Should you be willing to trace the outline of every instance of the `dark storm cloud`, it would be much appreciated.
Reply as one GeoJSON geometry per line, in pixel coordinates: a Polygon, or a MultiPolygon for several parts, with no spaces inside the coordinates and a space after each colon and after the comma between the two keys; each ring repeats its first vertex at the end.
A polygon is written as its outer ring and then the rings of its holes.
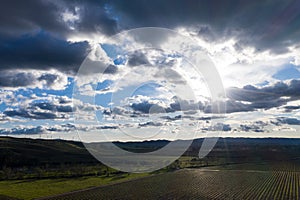
{"type": "Polygon", "coordinates": [[[49,72],[47,71],[41,72],[40,70],[39,72],[35,71],[27,71],[25,70],[24,72],[16,70],[3,70],[5,71],[0,71],[0,87],[13,88],[27,87],[36,88],[34,87],[42,88],[60,90],[65,88],[67,84],[67,81],[65,75],[56,71],[49,72]]]}
{"type": "MultiPolygon", "coordinates": [[[[203,0],[199,1],[169,0],[163,1],[159,0],[147,1],[133,0],[129,2],[120,0],[111,1],[99,0],[84,1],[80,0],[60,1],[21,1],[11,0],[1,2],[0,15],[0,69],[7,69],[25,68],[42,69],[56,68],[62,71],[76,71],[87,52],[88,44],[84,42],[76,43],[70,43],[66,41],[66,37],[78,35],[98,33],[106,35],[112,35],[122,30],[147,26],[152,26],[172,28],[194,26],[196,34],[211,42],[225,40],[229,37],[237,38],[236,47],[241,49],[246,46],[254,46],[258,51],[269,50],[275,53],[285,53],[289,46],[299,43],[300,39],[298,32],[300,17],[300,1],[286,0],[262,1],[256,0],[252,1],[232,0],[219,1],[203,0]],[[63,19],[66,13],[71,15],[70,19],[63,19]]],[[[141,56],[129,58],[129,65],[147,64],[147,60],[141,56]]]]}
{"type": "MultiPolygon", "coordinates": [[[[78,32],[86,33],[90,34],[91,33],[95,33],[99,32],[106,35],[112,35],[116,33],[118,31],[118,27],[116,19],[113,17],[109,7],[107,4],[103,3],[105,1],[83,1],[79,4],[75,3],[75,6],[79,6],[80,21],[74,25],[76,26],[78,32]]],[[[66,5],[69,5],[68,1],[66,1],[66,5]]]]}
{"type": "Polygon", "coordinates": [[[62,39],[56,38],[51,35],[44,32],[41,32],[37,34],[30,34],[24,35],[18,38],[4,38],[0,34],[0,70],[15,69],[41,69],[43,70],[48,69],[55,68],[61,71],[68,72],[76,72],[82,62],[87,54],[89,49],[89,46],[87,42],[70,43],[62,39]]]}
{"type": "Polygon", "coordinates": [[[73,75],[77,70],[89,51],[89,46],[87,42],[82,42],[72,43],[65,40],[71,35],[98,33],[108,35],[116,33],[116,21],[110,17],[109,11],[105,6],[104,2],[98,1],[33,1],[13,1],[5,1],[1,2],[0,13],[0,70],[7,69],[40,69],[44,70],[54,68],[64,72],[71,72],[73,75]],[[70,15],[75,15],[79,18],[73,22],[63,19],[66,12],[70,15]],[[69,27],[72,22],[72,28],[69,27]]]}
{"type": "Polygon", "coordinates": [[[4,72],[0,73],[0,86],[5,87],[19,87],[28,86],[34,84],[36,77],[31,73],[21,72],[16,74],[4,72]]]}
{"type": "MultiPolygon", "coordinates": [[[[260,88],[254,86],[248,85],[241,88],[231,88],[227,89],[227,96],[230,100],[226,103],[227,107],[226,109],[228,113],[232,112],[247,111],[252,111],[256,109],[268,109],[285,105],[287,102],[299,99],[300,97],[300,80],[292,80],[287,83],[282,82],[278,82],[273,85],[260,88]]],[[[286,110],[297,109],[298,107],[285,106],[286,110]]]]}
{"type": "Polygon", "coordinates": [[[25,1],[9,0],[7,1],[2,1],[0,11],[0,32],[9,35],[18,35],[30,32],[41,29],[57,33],[65,32],[68,28],[60,19],[61,12],[62,10],[54,4],[49,1],[25,1]]]}
{"type": "Polygon", "coordinates": [[[24,1],[10,0],[8,1],[2,1],[0,11],[0,33],[4,33],[10,35],[18,35],[38,30],[44,30],[58,35],[65,36],[69,35],[75,32],[87,33],[91,33],[99,32],[105,34],[114,34],[116,31],[116,20],[110,16],[109,6],[107,8],[105,2],[100,0],[98,1],[91,0],[91,1],[70,0],[64,1],[51,1],[47,0],[39,1],[24,1]],[[63,20],[63,14],[66,12],[73,15],[78,16],[79,19],[72,23],[74,30],[71,29],[67,21],[63,20]]]}
{"type": "MultiPolygon", "coordinates": [[[[181,26],[200,25],[198,29],[199,35],[203,35],[211,40],[228,36],[238,36],[243,37],[239,44],[255,43],[258,47],[267,48],[274,46],[280,47],[279,44],[286,44],[295,40],[298,41],[297,33],[299,16],[299,1],[288,0],[283,2],[279,0],[269,1],[258,1],[226,0],[221,2],[216,0],[189,1],[179,0],[172,0],[162,1],[158,0],[148,1],[133,0],[129,2],[120,0],[113,1],[92,0],[88,1],[10,1],[2,2],[0,16],[0,31],[13,33],[18,32],[30,32],[37,29],[43,29],[51,32],[63,34],[70,34],[72,31],[62,19],[62,13],[66,11],[79,16],[79,20],[74,24],[75,32],[101,32],[105,34],[114,34],[118,29],[118,20],[120,26],[124,29],[146,26],[157,26],[173,28],[181,26]],[[213,37],[214,33],[219,37],[213,37]]],[[[280,52],[286,45],[281,48],[274,48],[274,51],[280,52]]]]}
{"type": "Polygon", "coordinates": [[[199,35],[211,41],[219,40],[223,40],[229,37],[233,37],[237,38],[237,46],[243,47],[248,46],[254,46],[258,50],[270,50],[274,53],[283,53],[287,51],[287,46],[300,42],[298,34],[300,15],[300,2],[291,0],[285,1],[276,0],[272,1],[262,1],[256,0],[252,1],[234,0],[224,0],[226,1],[210,0],[195,1],[171,0],[165,1],[155,0],[151,2],[135,0],[128,2],[119,0],[110,2],[115,12],[121,16],[121,22],[132,28],[147,26],[158,26],[172,28],[186,26],[193,26],[197,27],[196,31],[199,35]]]}

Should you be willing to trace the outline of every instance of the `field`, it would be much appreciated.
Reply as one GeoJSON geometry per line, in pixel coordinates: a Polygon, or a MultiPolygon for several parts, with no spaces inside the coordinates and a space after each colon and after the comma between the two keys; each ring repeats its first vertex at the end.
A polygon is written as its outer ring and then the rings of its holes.
{"type": "Polygon", "coordinates": [[[0,181],[0,195],[1,193],[0,199],[4,199],[5,196],[8,197],[27,200],[57,194],[68,192],[81,189],[110,184],[138,178],[145,176],[147,174],[131,174],[129,175],[122,175],[110,177],[90,177],[68,178],[46,179],[35,180],[37,179],[29,180],[18,180],[0,181]]]}
{"type": "MultiPolygon", "coordinates": [[[[196,139],[187,151],[180,158],[161,170],[148,174],[130,174],[112,169],[104,165],[92,157],[80,142],[65,141],[61,140],[21,139],[6,137],[0,137],[0,199],[33,199],[37,198],[52,199],[295,199],[299,199],[300,169],[300,139],[266,138],[259,139],[251,138],[220,138],[212,151],[204,159],[199,159],[197,155],[203,139],[196,139]]],[[[169,142],[162,140],[155,141],[116,143],[119,147],[132,152],[149,152],[160,148],[169,142]]]]}
{"type": "Polygon", "coordinates": [[[247,199],[251,200],[256,199],[299,199],[300,172],[291,170],[289,171],[272,171],[238,170],[220,170],[198,169],[184,169],[175,172],[171,172],[160,175],[152,176],[128,182],[81,191],[55,197],[47,199],[52,200],[72,199],[76,200],[93,199],[247,199]]]}

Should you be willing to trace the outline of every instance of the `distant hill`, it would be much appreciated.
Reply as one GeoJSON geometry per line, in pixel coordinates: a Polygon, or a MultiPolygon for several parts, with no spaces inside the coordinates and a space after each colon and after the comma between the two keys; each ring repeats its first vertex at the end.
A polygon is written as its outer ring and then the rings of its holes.
{"type": "MultiPolygon", "coordinates": [[[[7,137],[0,137],[0,159],[1,167],[17,167],[30,166],[53,165],[70,164],[74,163],[78,164],[82,163],[87,164],[99,163],[85,148],[81,142],[58,140],[30,139],[7,137]]],[[[207,157],[209,160],[214,160],[222,158],[226,162],[263,161],[261,160],[272,161],[298,159],[300,150],[300,139],[270,138],[220,138],[214,148],[207,157]]],[[[132,142],[115,142],[116,145],[126,150],[134,152],[147,152],[156,150],[168,144],[171,141],[163,140],[158,140],[156,141],[132,142]]],[[[204,139],[195,139],[184,155],[187,156],[197,157],[199,149],[204,139]]]]}
{"type": "Polygon", "coordinates": [[[57,140],[32,139],[28,139],[7,137],[0,137],[0,162],[2,166],[11,167],[35,166],[40,165],[58,165],[62,163],[93,163],[97,162],[89,153],[84,147],[84,145],[80,142],[57,140]]]}

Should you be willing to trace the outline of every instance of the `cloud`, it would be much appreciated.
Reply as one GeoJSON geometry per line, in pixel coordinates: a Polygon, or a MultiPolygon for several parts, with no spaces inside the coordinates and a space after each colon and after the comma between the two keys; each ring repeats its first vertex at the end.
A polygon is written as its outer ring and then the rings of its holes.
{"type": "Polygon", "coordinates": [[[11,122],[9,123],[16,122],[23,122],[24,120],[17,119],[15,118],[9,117],[6,115],[0,112],[0,123],[4,123],[11,122]]]}
{"type": "Polygon", "coordinates": [[[52,69],[56,69],[63,72],[76,73],[81,63],[84,59],[89,51],[89,46],[87,42],[82,42],[74,43],[68,42],[63,39],[55,37],[47,33],[43,32],[41,32],[34,34],[29,34],[16,38],[6,37],[0,34],[0,70],[27,69],[47,70],[52,69]]]}
{"type": "Polygon", "coordinates": [[[44,98],[37,98],[20,103],[17,108],[7,107],[3,113],[5,116],[10,117],[18,118],[33,119],[39,120],[40,119],[69,119],[73,116],[73,112],[76,111],[80,113],[85,112],[83,113],[88,113],[93,114],[92,112],[98,109],[102,109],[102,107],[81,102],[76,101],[76,105],[73,106],[72,100],[65,96],[59,97],[61,96],[51,96],[44,98]]]}
{"type": "Polygon", "coordinates": [[[177,115],[173,117],[167,116],[163,116],[159,118],[166,120],[171,121],[181,120],[182,119],[182,115],[177,115]]]}
{"type": "Polygon", "coordinates": [[[291,118],[287,117],[279,117],[275,119],[278,121],[272,121],[273,124],[278,125],[284,124],[293,125],[300,125],[300,121],[299,119],[290,117],[291,118]]]}
{"type": "Polygon", "coordinates": [[[60,6],[63,6],[65,10],[71,11],[72,15],[77,15],[79,19],[74,21],[73,24],[74,29],[73,34],[79,33],[82,34],[100,33],[106,35],[112,35],[117,32],[119,28],[117,23],[117,19],[113,15],[108,4],[104,1],[100,0],[101,1],[95,1],[88,1],[82,2],[74,1],[70,3],[70,1],[66,1],[60,4],[60,6]]]}
{"type": "Polygon", "coordinates": [[[9,129],[0,129],[0,135],[13,135],[30,134],[41,134],[45,132],[45,130],[42,126],[38,126],[36,127],[20,127],[9,129]]]}
{"type": "Polygon", "coordinates": [[[240,130],[243,131],[250,132],[248,131],[259,132],[263,132],[265,131],[258,126],[252,124],[250,125],[241,124],[240,126],[240,130]]]}
{"type": "Polygon", "coordinates": [[[72,112],[72,106],[70,105],[56,105],[51,102],[37,102],[39,103],[34,103],[30,106],[35,107],[36,107],[43,110],[47,110],[55,112],[72,112]]]}
{"type": "MultiPolygon", "coordinates": [[[[78,41],[84,41],[85,35],[104,35],[109,36],[121,31],[139,27],[165,27],[175,29],[183,27],[191,30],[189,34],[214,44],[234,39],[233,47],[240,51],[250,46],[258,53],[267,50],[281,54],[290,51],[300,40],[297,34],[297,22],[299,6],[299,2],[287,0],[283,3],[279,0],[263,2],[257,0],[245,3],[241,3],[234,0],[228,0],[220,2],[209,1],[201,1],[191,6],[182,0],[151,1],[151,3],[135,0],[130,2],[93,0],[87,1],[45,1],[17,3],[13,1],[3,2],[0,11],[0,39],[0,55],[1,59],[0,66],[16,68],[55,68],[65,71],[76,71],[85,56],[88,46],[85,42],[75,43],[66,42],[71,38],[78,41]],[[211,13],[206,11],[213,10],[213,20],[211,13]],[[255,14],[257,10],[261,11],[260,15],[255,14]]],[[[129,59],[129,63],[133,65],[148,63],[146,58],[138,55],[129,59]]],[[[166,40],[161,38],[160,42],[166,40]]]]}
{"type": "Polygon", "coordinates": [[[285,112],[291,112],[291,111],[300,109],[300,106],[284,106],[285,112]]]}
{"type": "Polygon", "coordinates": [[[131,54],[130,55],[128,61],[128,65],[130,66],[134,66],[145,65],[149,64],[149,62],[146,56],[141,52],[137,51],[131,54]]]}
{"type": "Polygon", "coordinates": [[[83,2],[77,1],[48,1],[48,0],[36,2],[18,2],[13,0],[8,2],[3,2],[0,9],[0,70],[17,69],[32,69],[43,70],[54,69],[74,75],[77,71],[80,65],[91,49],[91,45],[86,41],[94,36],[98,39],[103,36],[111,35],[117,33],[117,20],[111,14],[109,8],[104,1],[87,1],[83,2]]]}
{"type": "MultiPolygon", "coordinates": [[[[233,81],[235,76],[241,82],[268,80],[270,85],[260,87],[252,85],[227,90],[227,100],[221,110],[228,113],[247,112],[283,107],[286,111],[299,110],[299,106],[286,106],[287,102],[299,99],[300,93],[300,80],[294,80],[274,83],[268,79],[276,76],[276,70],[283,67],[281,62],[292,62],[297,63],[297,59],[291,61],[291,55],[299,52],[299,41],[297,23],[299,2],[287,0],[283,3],[279,0],[264,2],[256,0],[250,2],[228,1],[221,2],[203,1],[189,5],[184,1],[161,1],[155,0],[150,2],[138,1],[125,2],[119,1],[55,1],[21,2],[17,6],[15,0],[1,4],[0,12],[0,68],[0,88],[13,90],[24,88],[34,88],[58,90],[64,90],[68,83],[68,76],[73,76],[92,47],[85,40],[94,36],[99,41],[122,30],[146,26],[163,27],[171,28],[193,37],[212,58],[219,58],[222,66],[228,65],[232,69],[222,68],[233,81]],[[208,8],[214,12],[207,12],[208,8]],[[262,11],[258,15],[257,10],[262,11]]],[[[185,65],[176,55],[168,55],[160,50],[146,50],[132,51],[127,57],[118,52],[114,54],[121,62],[107,57],[102,68],[93,69],[103,72],[103,79],[116,80],[122,76],[125,80],[114,88],[114,83],[98,91],[102,94],[131,86],[139,85],[143,80],[154,79],[161,83],[168,82],[170,87],[175,86],[187,94],[191,93],[178,86],[188,84],[182,74],[175,70],[177,66],[185,65]],[[129,73],[129,66],[137,66],[131,68],[133,73],[129,73]],[[172,69],[162,66],[172,66],[172,69]],[[138,80],[141,75],[144,79],[138,80]]],[[[1,102],[11,103],[2,115],[0,121],[9,121],[13,118],[36,119],[69,119],[73,111],[91,112],[101,108],[79,102],[74,108],[68,98],[60,101],[47,100],[41,102],[29,100],[17,106],[20,98],[1,95],[1,102]]],[[[192,114],[196,110],[212,113],[212,109],[216,103],[191,101],[187,98],[173,99],[172,96],[155,98],[140,98],[125,103],[124,107],[115,107],[110,111],[103,111],[109,115],[125,115],[129,117],[140,117],[152,113],[166,113],[182,111],[186,114],[192,114]]],[[[145,34],[144,37],[151,37],[155,43],[161,44],[171,38],[165,36],[145,34]]],[[[244,125],[241,129],[259,130],[252,126],[244,125]]],[[[129,44],[130,48],[137,47],[144,48],[143,44],[129,44]]],[[[88,71],[94,76],[95,80],[99,80],[98,74],[93,71],[88,71]]],[[[186,65],[183,71],[190,71],[190,67],[186,65]]],[[[177,117],[168,117],[169,123],[177,117]]],[[[87,75],[86,81],[93,81],[87,75]]],[[[193,82],[198,84],[199,77],[193,82]]],[[[192,74],[186,74],[193,79],[192,74]]],[[[100,53],[104,54],[103,47],[100,53]]]]}
{"type": "Polygon", "coordinates": [[[0,87],[7,89],[33,88],[47,89],[60,90],[64,90],[66,87],[68,83],[68,77],[64,74],[58,71],[52,70],[47,71],[25,70],[26,71],[18,70],[3,70],[0,74],[0,87]]]}
{"type": "Polygon", "coordinates": [[[94,129],[96,129],[92,126],[91,126],[79,124],[65,123],[67,124],[59,124],[48,126],[50,125],[44,125],[43,127],[45,131],[45,132],[49,133],[54,132],[65,132],[63,133],[78,131],[88,131],[94,129]]]}
{"type": "Polygon", "coordinates": [[[135,0],[129,4],[121,1],[112,1],[111,4],[116,14],[119,15],[122,23],[128,24],[132,27],[155,26],[171,28],[185,26],[194,26],[198,27],[197,34],[213,42],[217,40],[224,40],[227,38],[234,37],[238,39],[237,44],[243,47],[248,46],[253,46],[260,51],[268,49],[276,53],[288,52],[287,45],[298,43],[300,39],[296,36],[297,31],[296,24],[299,7],[299,2],[295,1],[287,1],[283,3],[277,0],[269,2],[262,2],[257,0],[249,2],[242,2],[229,0],[220,2],[216,1],[199,1],[196,5],[195,3],[190,6],[186,2],[181,0],[169,1],[158,1],[160,0],[151,1],[151,4],[141,1],[135,0]],[[211,13],[206,11],[209,9],[213,11],[213,18],[211,13]],[[255,14],[257,10],[261,11],[260,15],[255,14]],[[153,12],[155,9],[155,15],[153,12]],[[212,36],[217,35],[217,37],[212,36]]]}
{"type": "Polygon", "coordinates": [[[95,128],[97,129],[116,129],[119,127],[115,125],[103,125],[105,126],[99,126],[95,128]]]}
{"type": "MultiPolygon", "coordinates": [[[[300,84],[300,80],[290,80],[292,81],[284,82],[278,82],[275,84],[271,86],[264,87],[259,90],[262,92],[264,92],[268,94],[276,94],[282,96],[287,96],[296,97],[300,96],[300,90],[299,92],[300,84]]],[[[255,90],[255,88],[252,88],[252,90],[255,90]]]]}
{"type": "Polygon", "coordinates": [[[89,131],[103,129],[116,129],[119,127],[115,125],[109,125],[95,126],[79,124],[66,123],[66,124],[47,125],[31,126],[20,126],[13,128],[0,128],[0,135],[24,135],[45,134],[50,134],[56,132],[69,133],[67,132],[82,131],[86,132],[89,131]]]}
{"type": "Polygon", "coordinates": [[[212,126],[202,128],[203,131],[224,131],[228,132],[226,131],[231,131],[231,126],[229,124],[217,123],[212,126]]]}
{"type": "Polygon", "coordinates": [[[105,69],[103,73],[106,74],[116,74],[118,70],[118,67],[114,65],[110,64],[111,65],[108,65],[106,69],[105,69]]]}
{"type": "MultiPolygon", "coordinates": [[[[175,96],[170,99],[159,99],[138,95],[128,99],[127,105],[135,111],[142,113],[149,113],[152,108],[156,107],[158,109],[153,109],[152,112],[156,111],[164,113],[180,111],[188,112],[193,111],[204,111],[204,113],[208,113],[217,112],[211,109],[219,107],[218,112],[224,113],[249,112],[261,109],[268,110],[266,109],[277,108],[283,106],[289,102],[299,99],[300,95],[300,80],[292,80],[284,82],[277,82],[272,85],[261,87],[256,87],[251,85],[247,85],[242,88],[228,88],[226,93],[227,99],[222,103],[218,102],[202,101],[196,102],[179,98],[175,96]]],[[[299,106],[285,106],[286,111],[299,108],[299,106]]]]}
{"type": "Polygon", "coordinates": [[[59,8],[49,1],[27,2],[20,2],[13,0],[11,1],[3,2],[1,7],[0,18],[2,19],[0,23],[0,32],[8,34],[15,34],[13,35],[21,34],[25,32],[30,32],[34,30],[41,29],[41,28],[49,31],[58,32],[63,32],[67,31],[67,27],[59,18],[61,10],[59,8]],[[18,5],[18,7],[15,6],[18,5]]]}
{"type": "Polygon", "coordinates": [[[1,78],[0,79],[0,86],[5,87],[21,87],[33,85],[33,82],[35,78],[33,74],[31,73],[22,72],[14,74],[13,73],[5,72],[0,74],[1,78]]]}
{"type": "Polygon", "coordinates": [[[256,121],[252,121],[240,124],[239,125],[238,127],[234,129],[235,131],[244,132],[264,132],[269,131],[265,128],[270,125],[270,121],[269,120],[265,121],[258,120],[256,121]]]}
{"type": "Polygon", "coordinates": [[[168,80],[168,82],[176,84],[180,84],[185,85],[187,84],[186,80],[184,80],[184,78],[179,73],[172,69],[168,68],[162,68],[164,69],[160,69],[155,75],[154,73],[154,77],[168,80]]]}
{"type": "Polygon", "coordinates": [[[163,123],[159,122],[155,122],[149,121],[150,122],[140,123],[139,122],[139,127],[154,126],[163,126],[163,123]]]}
{"type": "MultiPolygon", "coordinates": [[[[233,112],[248,111],[253,111],[257,109],[268,109],[282,106],[286,104],[287,102],[292,101],[299,99],[300,95],[300,80],[290,80],[292,81],[280,82],[276,82],[275,84],[259,88],[251,85],[244,86],[243,88],[231,88],[227,89],[226,94],[229,99],[226,103],[226,111],[229,113],[233,112]]],[[[283,108],[286,108],[287,110],[294,109],[298,108],[294,106],[287,106],[283,108]]]]}
{"type": "Polygon", "coordinates": [[[226,101],[221,103],[217,101],[215,102],[209,103],[203,108],[204,113],[227,113],[242,112],[255,111],[253,110],[255,109],[250,106],[241,102],[236,101],[232,100],[228,100],[226,101]]]}
{"type": "MultiPolygon", "coordinates": [[[[228,62],[231,64],[242,63],[246,60],[251,62],[259,57],[261,62],[260,66],[265,66],[266,61],[264,52],[269,51],[274,54],[284,54],[288,52],[293,52],[293,57],[298,56],[300,38],[298,36],[297,22],[299,6],[299,2],[287,0],[283,3],[279,0],[264,2],[256,0],[246,3],[233,0],[228,0],[220,2],[210,1],[200,1],[192,6],[181,0],[172,1],[168,0],[163,2],[156,0],[150,3],[136,0],[126,3],[118,0],[109,2],[101,0],[75,1],[47,1],[23,3],[17,3],[13,1],[2,3],[0,10],[0,67],[14,69],[18,68],[27,69],[47,69],[54,68],[64,72],[76,72],[80,64],[85,57],[89,49],[88,43],[84,42],[88,37],[96,39],[112,35],[121,31],[141,27],[163,27],[186,31],[189,35],[207,42],[211,46],[205,47],[199,43],[203,48],[215,58],[220,58],[222,67],[228,62]],[[260,10],[261,14],[257,15],[255,10],[260,10]],[[212,14],[206,10],[214,10],[212,14]],[[77,44],[69,41],[79,41],[77,44]],[[16,4],[24,9],[19,9],[16,4]]],[[[128,63],[132,65],[146,64],[152,61],[147,57],[137,54],[130,57],[128,63]]],[[[149,37],[157,38],[157,43],[162,43],[168,39],[154,35],[149,35],[149,37]]],[[[241,73],[252,73],[247,69],[243,69],[241,73]]],[[[269,60],[273,58],[268,56],[268,65],[272,65],[269,60]]],[[[225,69],[228,73],[232,74],[230,70],[225,69]]],[[[266,73],[262,69],[259,73],[266,73]]]]}
{"type": "Polygon", "coordinates": [[[131,104],[131,108],[136,111],[138,111],[143,113],[156,112],[154,113],[159,112],[164,112],[166,109],[163,107],[154,103],[149,102],[145,101],[138,103],[133,103],[131,104]]]}
{"type": "Polygon", "coordinates": [[[19,117],[33,119],[55,119],[62,118],[62,119],[66,118],[65,115],[58,115],[49,111],[41,110],[38,111],[33,109],[34,108],[30,108],[26,109],[8,109],[3,112],[6,115],[10,117],[19,117]]]}
{"type": "Polygon", "coordinates": [[[109,8],[105,6],[105,1],[100,0],[98,1],[52,1],[44,0],[46,1],[20,2],[13,0],[12,1],[2,2],[0,18],[3,19],[0,23],[0,32],[8,34],[20,34],[26,32],[30,32],[41,29],[64,36],[68,35],[74,32],[94,33],[99,32],[106,34],[114,34],[117,28],[116,20],[110,15],[109,8]]]}
{"type": "Polygon", "coordinates": [[[182,0],[170,1],[172,0],[163,1],[155,0],[150,3],[142,1],[134,0],[129,3],[117,0],[108,2],[100,0],[91,0],[89,1],[57,1],[19,2],[11,1],[3,3],[1,7],[0,18],[2,19],[0,25],[0,32],[11,34],[30,32],[41,29],[54,33],[66,36],[66,35],[92,33],[101,33],[107,35],[111,35],[120,30],[139,27],[162,27],[173,28],[187,26],[193,26],[197,28],[196,32],[199,36],[211,41],[222,40],[232,37],[238,38],[237,44],[241,47],[248,46],[253,46],[260,51],[268,49],[276,53],[287,52],[287,46],[300,42],[297,36],[297,22],[299,7],[299,2],[290,0],[283,3],[279,0],[264,2],[258,0],[240,3],[239,1],[232,0],[228,0],[220,2],[210,1],[201,1],[192,4],[188,4],[182,0]],[[211,12],[207,12],[208,8],[213,11],[213,17],[211,12]],[[259,15],[256,14],[257,9],[261,11],[259,15]],[[21,10],[14,5],[20,5],[21,10]]]}
{"type": "Polygon", "coordinates": [[[203,103],[199,102],[195,102],[191,100],[185,100],[180,98],[176,96],[174,96],[170,99],[160,99],[148,97],[140,95],[136,95],[136,96],[130,98],[127,103],[129,107],[130,107],[135,111],[137,111],[143,113],[166,113],[180,111],[189,111],[202,110],[203,108],[203,103]]]}

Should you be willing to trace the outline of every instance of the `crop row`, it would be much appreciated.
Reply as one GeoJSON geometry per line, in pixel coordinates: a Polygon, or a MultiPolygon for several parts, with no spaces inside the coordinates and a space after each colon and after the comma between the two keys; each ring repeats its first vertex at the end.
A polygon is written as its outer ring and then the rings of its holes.
{"type": "Polygon", "coordinates": [[[168,173],[144,178],[128,182],[94,189],[70,194],[52,199],[250,199],[299,199],[300,172],[290,171],[254,171],[224,170],[206,171],[197,169],[191,170],[182,170],[172,173],[168,173]]]}

